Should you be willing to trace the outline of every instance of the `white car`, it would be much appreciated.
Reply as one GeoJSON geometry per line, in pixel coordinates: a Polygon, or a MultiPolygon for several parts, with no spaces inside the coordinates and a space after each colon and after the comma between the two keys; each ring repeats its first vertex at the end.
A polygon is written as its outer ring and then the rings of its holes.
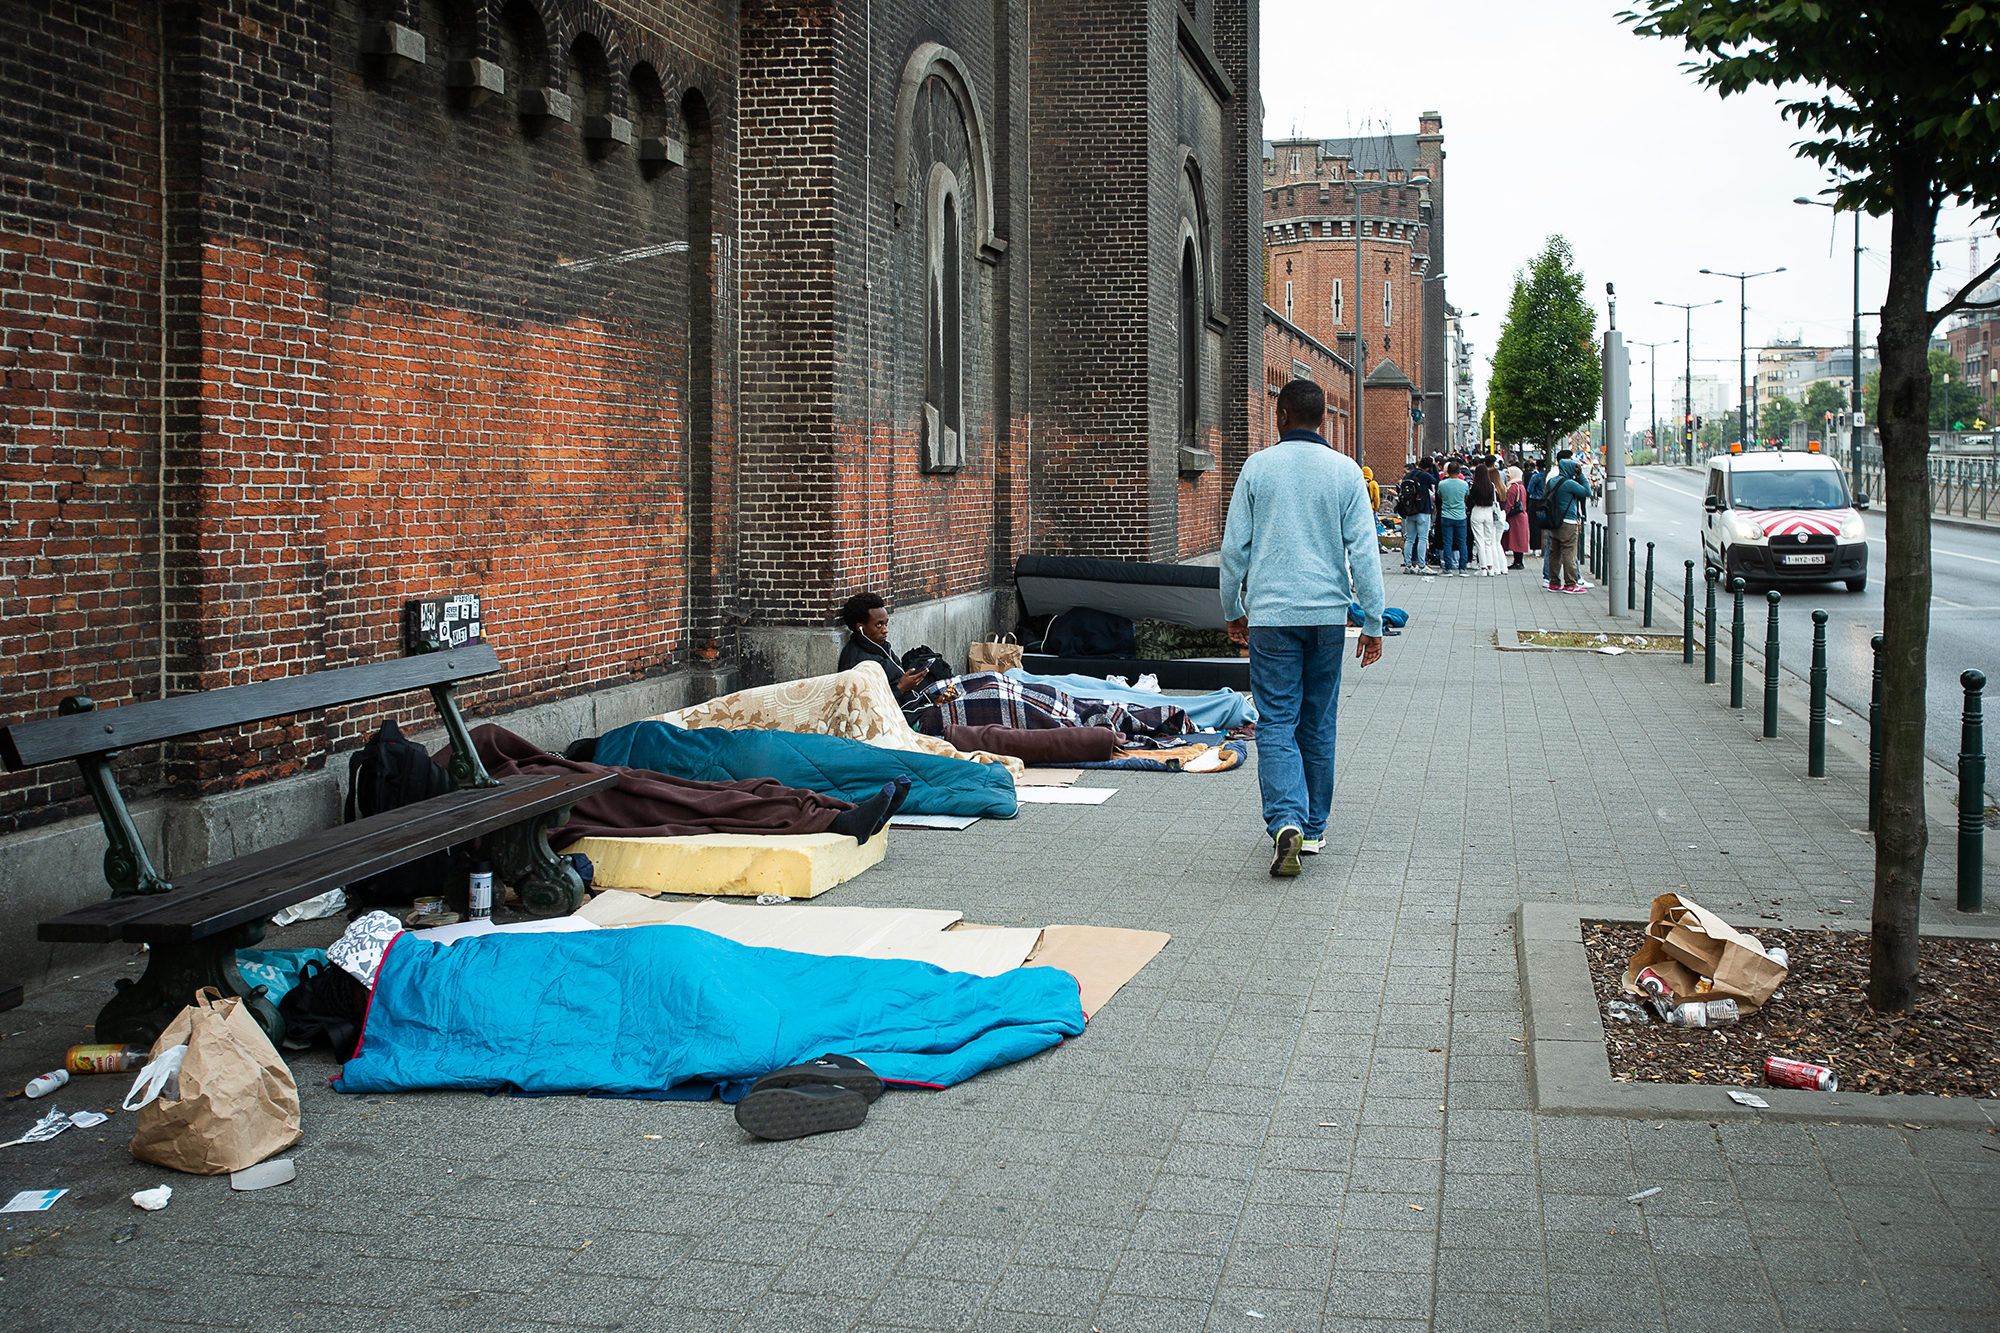
{"type": "Polygon", "coordinates": [[[1779,449],[1719,456],[1709,460],[1704,505],[1703,544],[1706,560],[1721,570],[1724,583],[1738,576],[1750,584],[1778,584],[1841,581],[1851,593],[1864,591],[1869,577],[1865,521],[1838,465],[1824,454],[1779,449]]]}

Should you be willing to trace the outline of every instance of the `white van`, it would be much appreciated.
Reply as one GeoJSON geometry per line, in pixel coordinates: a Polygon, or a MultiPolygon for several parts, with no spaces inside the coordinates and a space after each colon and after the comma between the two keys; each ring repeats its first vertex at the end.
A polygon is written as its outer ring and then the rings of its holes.
{"type": "Polygon", "coordinates": [[[1865,524],[1839,465],[1822,453],[1776,450],[1717,456],[1709,461],[1704,499],[1703,547],[1706,560],[1722,570],[1724,583],[1739,575],[1752,585],[1842,581],[1851,593],[1865,590],[1869,576],[1865,524]]]}

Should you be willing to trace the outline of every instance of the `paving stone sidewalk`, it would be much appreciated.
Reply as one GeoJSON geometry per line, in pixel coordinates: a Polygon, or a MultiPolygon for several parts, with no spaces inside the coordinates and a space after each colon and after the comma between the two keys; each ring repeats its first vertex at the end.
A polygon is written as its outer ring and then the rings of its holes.
{"type": "MultiPolygon", "coordinates": [[[[22,1188],[70,1187],[51,1212],[0,1218],[0,1327],[19,1330],[207,1326],[265,1329],[845,1329],[1394,1331],[1514,1328],[1992,1330],[2000,1320],[2000,1137],[1881,1127],[1556,1119],[1530,1111],[1511,915],[1524,900],[1636,906],[1681,885],[1724,913],[1756,904],[1799,922],[1866,916],[1870,867],[1855,759],[1836,750],[1830,780],[1807,781],[1802,736],[1767,742],[1677,657],[1498,652],[1495,627],[1600,628],[1599,598],[1551,596],[1526,577],[1429,581],[1390,574],[1390,599],[1414,615],[1381,664],[1343,681],[1339,794],[1327,849],[1293,882],[1269,878],[1254,775],[1087,775],[1119,792],[1102,807],[1036,806],[960,833],[896,832],[888,862],[821,901],[954,908],[988,924],[1092,923],[1169,930],[1174,942],[1072,1042],[944,1093],[890,1092],[855,1132],[773,1145],[746,1139],[720,1105],[445,1095],[342,1097],[326,1089],[327,1058],[298,1060],[307,1118],[296,1185],[233,1195],[224,1180],[180,1178],[167,1211],[142,1215],[126,1198],[163,1175],[128,1159],[124,1121],[0,1153],[0,1198],[22,1188]]],[[[0,1019],[0,1074],[13,1087],[79,1039],[108,982],[98,970],[0,1019]]],[[[1926,916],[1949,921],[1951,831],[1935,827],[1926,916]]],[[[0,1111],[0,1129],[19,1133],[31,1116],[18,1100],[0,1111]]],[[[276,945],[319,939],[297,927],[276,945]]]]}

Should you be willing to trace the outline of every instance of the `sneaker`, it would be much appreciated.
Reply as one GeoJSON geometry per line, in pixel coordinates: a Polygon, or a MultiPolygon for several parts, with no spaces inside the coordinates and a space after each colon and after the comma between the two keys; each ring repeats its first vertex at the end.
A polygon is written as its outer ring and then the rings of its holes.
{"type": "Polygon", "coordinates": [[[1565,593],[1570,594],[1583,594],[1589,590],[1589,585],[1579,584],[1566,587],[1561,590],[1565,593]]]}
{"type": "Polygon", "coordinates": [[[876,1102],[885,1090],[882,1080],[864,1063],[849,1056],[828,1053],[809,1061],[771,1071],[763,1075],[752,1084],[749,1092],[817,1085],[838,1087],[857,1093],[868,1103],[876,1102]]]}
{"type": "Polygon", "coordinates": [[[1564,591],[1563,586],[1558,583],[1550,580],[1545,586],[1546,590],[1553,593],[1559,593],[1564,591]]]}
{"type": "Polygon", "coordinates": [[[782,1140],[854,1128],[864,1122],[870,1105],[862,1093],[831,1084],[805,1084],[785,1087],[767,1087],[749,1092],[735,1105],[734,1118],[744,1130],[762,1140],[782,1140]]]}
{"type": "MultiPolygon", "coordinates": [[[[1300,842],[1299,850],[1302,855],[1318,855],[1323,849],[1326,841],[1324,835],[1318,837],[1302,838],[1300,842]]],[[[1385,630],[1385,634],[1394,632],[1385,630]]]]}
{"type": "Polygon", "coordinates": [[[1278,830],[1274,840],[1274,856],[1269,873],[1274,877],[1296,877],[1300,872],[1299,856],[1302,840],[1301,830],[1297,826],[1287,825],[1278,830]]]}
{"type": "Polygon", "coordinates": [[[1160,683],[1156,673],[1146,673],[1139,676],[1132,688],[1139,691],[1156,693],[1160,691],[1160,683]]]}
{"type": "Polygon", "coordinates": [[[1124,675],[1111,674],[1104,677],[1107,683],[1129,688],[1129,681],[1124,675]]]}

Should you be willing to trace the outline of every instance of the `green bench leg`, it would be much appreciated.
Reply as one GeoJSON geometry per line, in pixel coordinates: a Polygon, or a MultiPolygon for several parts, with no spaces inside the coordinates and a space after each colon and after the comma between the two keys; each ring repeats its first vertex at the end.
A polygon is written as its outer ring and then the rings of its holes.
{"type": "Polygon", "coordinates": [[[259,990],[247,986],[236,967],[235,950],[257,944],[265,934],[264,922],[253,922],[190,944],[153,944],[149,951],[146,971],[139,979],[121,978],[116,982],[117,992],[98,1014],[95,1031],[98,1042],[129,1043],[149,1046],[202,988],[213,987],[225,997],[239,996],[276,1047],[282,1040],[286,1028],[274,1005],[259,990]]]}
{"type": "Polygon", "coordinates": [[[548,845],[547,832],[567,821],[571,808],[563,807],[485,836],[485,842],[497,876],[517,892],[525,909],[532,916],[547,918],[572,913],[583,904],[585,893],[583,882],[568,858],[557,853],[548,845]]]}

